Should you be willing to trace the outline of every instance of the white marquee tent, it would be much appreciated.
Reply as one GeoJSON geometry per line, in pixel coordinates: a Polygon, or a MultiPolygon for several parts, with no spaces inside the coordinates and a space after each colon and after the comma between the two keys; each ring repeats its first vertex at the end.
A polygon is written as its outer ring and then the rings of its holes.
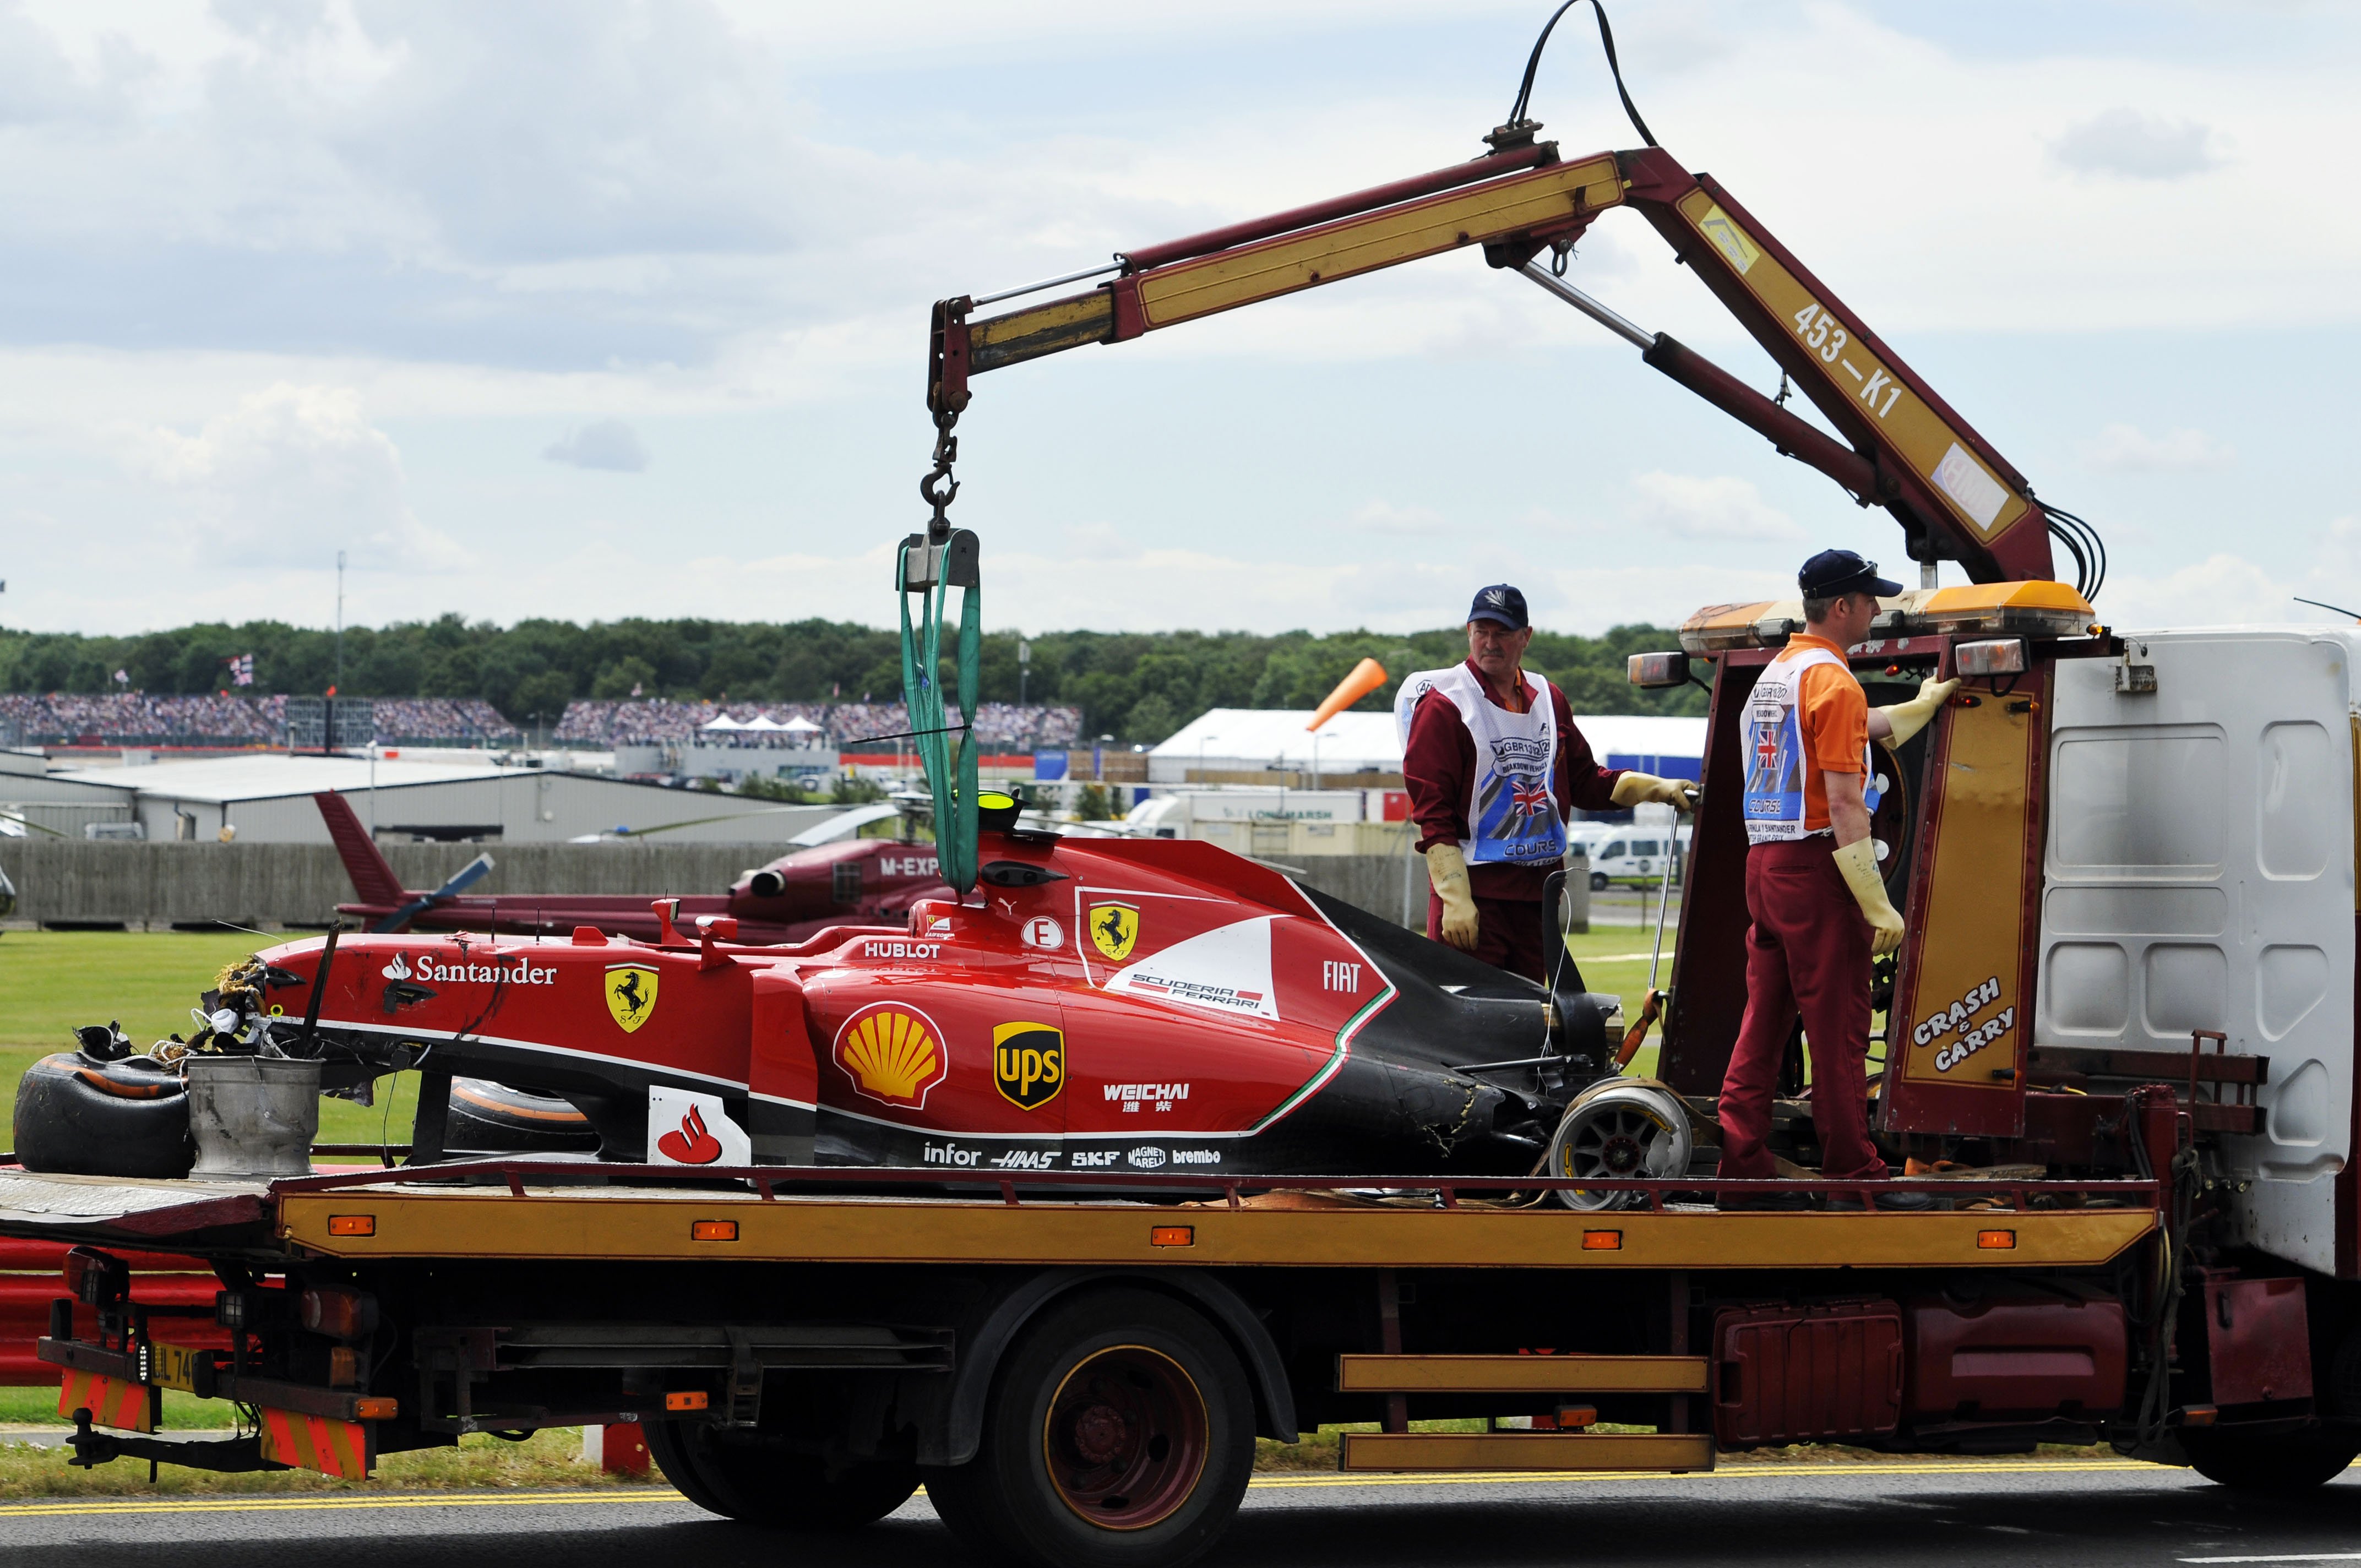
{"type": "MultiPolygon", "coordinates": [[[[1345,773],[1360,772],[1400,773],[1403,757],[1390,712],[1349,711],[1334,716],[1316,732],[1306,731],[1311,711],[1217,708],[1207,711],[1149,752],[1149,783],[1181,784],[1196,773],[1238,773],[1278,770],[1345,773]]],[[[1576,723],[1601,763],[1675,777],[1697,777],[1706,734],[1705,718],[1609,715],[1576,717],[1576,723]]]]}

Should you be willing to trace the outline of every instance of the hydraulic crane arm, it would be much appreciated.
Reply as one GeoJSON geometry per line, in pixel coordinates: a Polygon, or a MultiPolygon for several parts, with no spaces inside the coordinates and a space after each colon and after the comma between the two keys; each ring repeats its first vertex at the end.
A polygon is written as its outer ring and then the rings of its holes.
{"type": "Polygon", "coordinates": [[[949,425],[968,404],[972,377],[1085,344],[1115,344],[1188,321],[1469,246],[1481,246],[1493,267],[1514,268],[1642,348],[1644,361],[1771,440],[1778,450],[1827,474],[1864,505],[1882,505],[1901,522],[1914,560],[1957,559],[1975,582],[2049,578],[2049,519],[2025,479],[1709,176],[1690,174],[1659,147],[1564,159],[1524,122],[1493,133],[1494,152],[1466,164],[1116,257],[1108,281],[1081,292],[975,320],[970,313],[1016,293],[938,302],[930,336],[928,403],[950,447],[949,425]],[[1637,208],[1844,437],[1839,442],[1667,335],[1645,333],[1565,282],[1537,258],[1546,250],[1563,256],[1601,214],[1619,205],[1637,208]]]}

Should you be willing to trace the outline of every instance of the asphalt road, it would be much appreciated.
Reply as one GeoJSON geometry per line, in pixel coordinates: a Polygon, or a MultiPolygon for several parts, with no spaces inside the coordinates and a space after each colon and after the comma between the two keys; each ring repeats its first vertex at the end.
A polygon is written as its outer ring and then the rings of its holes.
{"type": "MultiPolygon", "coordinates": [[[[1751,1568],[1858,1563],[1883,1568],[2038,1563],[2154,1566],[2361,1561],[2361,1471],[2293,1504],[2239,1498],[2184,1471],[2110,1465],[2038,1465],[1998,1461],[1942,1465],[1726,1470],[1706,1476],[1606,1479],[1260,1477],[1210,1568],[1288,1568],[1606,1563],[1620,1568],[1743,1562],[1751,1568]]],[[[639,1568],[675,1563],[708,1568],[832,1564],[948,1568],[974,1562],[939,1525],[921,1497],[870,1530],[827,1543],[790,1541],[712,1519],[672,1494],[477,1494],[452,1497],[211,1498],[0,1503],[0,1553],[16,1562],[137,1563],[140,1568],[263,1568],[331,1562],[346,1568],[639,1568]]]]}

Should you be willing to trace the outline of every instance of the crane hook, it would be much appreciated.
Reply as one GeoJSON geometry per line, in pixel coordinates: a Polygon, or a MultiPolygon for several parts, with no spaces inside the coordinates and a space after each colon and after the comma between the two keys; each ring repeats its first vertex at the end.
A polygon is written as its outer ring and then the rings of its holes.
{"type": "Polygon", "coordinates": [[[945,410],[935,415],[939,434],[933,454],[934,466],[920,481],[919,493],[933,510],[928,533],[938,541],[949,535],[947,510],[961,488],[951,473],[958,455],[958,440],[952,433],[958,417],[957,411],[945,410]]]}
{"type": "Polygon", "coordinates": [[[955,498],[961,487],[960,482],[952,477],[948,466],[939,466],[921,479],[919,489],[921,497],[931,506],[936,520],[942,520],[949,506],[955,498]]]}

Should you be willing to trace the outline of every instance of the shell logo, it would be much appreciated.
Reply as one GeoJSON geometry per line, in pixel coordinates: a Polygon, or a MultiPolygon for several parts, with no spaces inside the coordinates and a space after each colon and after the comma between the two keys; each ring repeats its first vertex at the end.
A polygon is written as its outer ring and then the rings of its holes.
{"type": "Polygon", "coordinates": [[[899,1003],[877,1003],[856,1012],[838,1032],[832,1056],[861,1094],[890,1105],[922,1108],[927,1093],[948,1075],[948,1058],[939,1030],[920,1012],[899,1003]]]}

